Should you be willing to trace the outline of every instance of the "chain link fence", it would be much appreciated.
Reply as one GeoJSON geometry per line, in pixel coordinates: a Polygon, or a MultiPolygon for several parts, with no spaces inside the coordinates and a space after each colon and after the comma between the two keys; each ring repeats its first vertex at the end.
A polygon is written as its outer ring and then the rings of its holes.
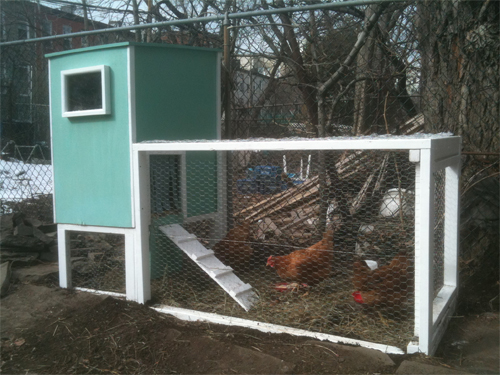
{"type": "MultiPolygon", "coordinates": [[[[306,0],[303,7],[288,9],[293,3],[283,0],[271,2],[161,2],[154,5],[149,12],[116,6],[116,11],[106,10],[106,18],[116,24],[161,22],[152,27],[145,25],[64,37],[55,34],[104,28],[106,23],[94,22],[88,14],[104,14],[104,10],[91,6],[70,13],[27,1],[3,1],[2,6],[1,84],[1,213],[25,211],[48,222],[52,220],[52,176],[50,162],[50,127],[47,60],[44,54],[82,47],[125,41],[179,44],[224,49],[221,92],[222,136],[227,139],[258,137],[275,138],[378,134],[411,134],[417,132],[450,132],[463,136],[461,247],[462,279],[466,281],[486,275],[494,290],[498,291],[498,232],[499,121],[499,3],[492,1],[397,1],[334,3],[318,4],[306,0]],[[40,41],[10,42],[44,36],[40,41]]],[[[276,160],[267,160],[268,155],[237,153],[227,158],[233,172],[227,192],[233,196],[232,216],[259,203],[245,200],[246,195],[280,193],[282,184],[296,184],[314,176],[314,170],[320,161],[314,152],[274,156],[276,160]],[[287,169],[268,172],[286,178],[268,181],[252,168],[273,165],[283,169],[286,155],[287,169]]],[[[291,246],[303,246],[321,238],[321,233],[304,231],[291,246]]],[[[352,238],[345,244],[360,251],[381,246],[352,238]]],[[[353,194],[364,186],[347,178],[337,181],[353,194]]],[[[389,154],[387,161],[404,172],[405,160],[389,154]]],[[[175,209],[176,202],[164,202],[158,195],[158,209],[175,209]]],[[[443,209],[440,196],[436,196],[436,221],[443,209]]],[[[192,231],[208,231],[212,224],[208,222],[192,231]]],[[[368,155],[360,164],[375,160],[383,165],[384,161],[368,155]]],[[[361,229],[354,224],[341,230],[352,233],[361,229]]],[[[411,237],[393,235],[394,241],[411,241],[411,237]]],[[[313,203],[297,217],[315,212],[313,203]]],[[[442,263],[442,251],[437,251],[435,263],[442,263]]],[[[441,236],[437,236],[436,247],[442,249],[441,236]]],[[[163,181],[171,177],[159,175],[153,178],[163,181]]],[[[175,163],[175,158],[156,162],[175,163]]],[[[495,304],[493,294],[486,303],[495,304]]],[[[381,208],[374,202],[373,211],[381,208]]],[[[436,271],[436,280],[443,277],[436,271]]],[[[332,217],[340,213],[336,208],[332,217]]]]}

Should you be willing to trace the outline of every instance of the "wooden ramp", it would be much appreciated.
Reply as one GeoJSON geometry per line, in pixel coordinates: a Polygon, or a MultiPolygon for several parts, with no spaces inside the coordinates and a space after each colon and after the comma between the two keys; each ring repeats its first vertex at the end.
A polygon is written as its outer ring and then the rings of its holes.
{"type": "Polygon", "coordinates": [[[188,232],[178,224],[159,226],[160,230],[185,253],[226,292],[247,311],[251,308],[256,298],[251,285],[246,284],[235,275],[232,268],[223,264],[215,255],[213,251],[205,248],[198,240],[196,236],[188,232]]]}

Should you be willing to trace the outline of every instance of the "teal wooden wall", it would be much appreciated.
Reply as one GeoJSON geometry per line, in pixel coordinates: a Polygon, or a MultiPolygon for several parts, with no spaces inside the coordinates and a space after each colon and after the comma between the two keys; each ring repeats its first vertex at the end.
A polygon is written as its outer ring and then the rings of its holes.
{"type": "MultiPolygon", "coordinates": [[[[127,43],[86,48],[47,55],[50,59],[52,131],[56,219],[58,223],[120,227],[133,227],[130,151],[132,141],[128,93],[135,105],[135,141],[160,140],[218,139],[219,135],[219,84],[218,67],[220,63],[220,52],[216,50],[168,45],[127,43]],[[104,64],[110,67],[111,95],[111,115],[62,118],[61,113],[61,71],[104,64]],[[129,71],[128,52],[132,52],[134,71],[129,71]],[[135,91],[131,93],[128,87],[129,75],[135,83],[135,91]]],[[[189,217],[217,211],[216,153],[186,153],[187,173],[187,213],[189,217]],[[197,163],[209,163],[199,168],[191,169],[197,163]]],[[[176,223],[180,218],[171,217],[176,223]]]]}
{"type": "Polygon", "coordinates": [[[217,139],[218,109],[219,76],[217,78],[217,68],[220,63],[218,50],[200,49],[189,47],[162,45],[141,45],[135,44],[135,70],[136,96],[137,142],[159,139],[176,140],[199,139],[217,139]]]}
{"type": "Polygon", "coordinates": [[[127,48],[118,48],[127,44],[90,48],[70,52],[50,55],[51,104],[53,157],[56,219],[58,223],[81,224],[101,226],[126,227],[133,227],[131,200],[130,144],[127,67],[127,48]],[[61,116],[61,70],[107,64],[110,68],[111,88],[111,115],[65,118],[61,116]]]}

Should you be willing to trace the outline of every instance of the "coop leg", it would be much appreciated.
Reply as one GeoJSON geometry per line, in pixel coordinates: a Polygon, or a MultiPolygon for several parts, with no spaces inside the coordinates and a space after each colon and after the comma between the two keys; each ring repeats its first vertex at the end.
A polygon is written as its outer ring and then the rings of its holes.
{"type": "Polygon", "coordinates": [[[69,232],[62,226],[58,224],[58,253],[59,275],[60,288],[72,288],[71,265],[71,258],[70,249],[69,232]]]}

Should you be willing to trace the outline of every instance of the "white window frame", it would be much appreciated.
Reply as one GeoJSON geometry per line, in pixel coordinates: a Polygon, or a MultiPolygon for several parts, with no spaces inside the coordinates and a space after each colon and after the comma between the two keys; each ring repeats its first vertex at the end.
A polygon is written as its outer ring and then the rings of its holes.
{"type": "Polygon", "coordinates": [[[110,70],[109,66],[103,65],[74,69],[61,71],[61,87],[62,109],[62,117],[76,117],[100,115],[107,115],[111,114],[110,95],[110,70]],[[69,111],[68,82],[68,76],[99,72],[101,72],[102,107],[100,108],[87,110],[69,111]]]}
{"type": "Polygon", "coordinates": [[[17,34],[16,36],[17,40],[26,40],[31,39],[31,29],[30,25],[26,22],[20,22],[19,24],[18,22],[17,28],[16,30],[17,34]],[[26,38],[24,39],[20,39],[19,36],[19,30],[20,30],[26,31],[26,38]]]}
{"type": "MultiPolygon", "coordinates": [[[[72,27],[69,25],[64,25],[62,26],[63,30],[63,34],[71,34],[72,32],[72,27]]],[[[69,44],[69,49],[72,49],[73,47],[72,38],[65,38],[63,42],[63,47],[64,45],[64,41],[67,41],[69,44]]]]}

